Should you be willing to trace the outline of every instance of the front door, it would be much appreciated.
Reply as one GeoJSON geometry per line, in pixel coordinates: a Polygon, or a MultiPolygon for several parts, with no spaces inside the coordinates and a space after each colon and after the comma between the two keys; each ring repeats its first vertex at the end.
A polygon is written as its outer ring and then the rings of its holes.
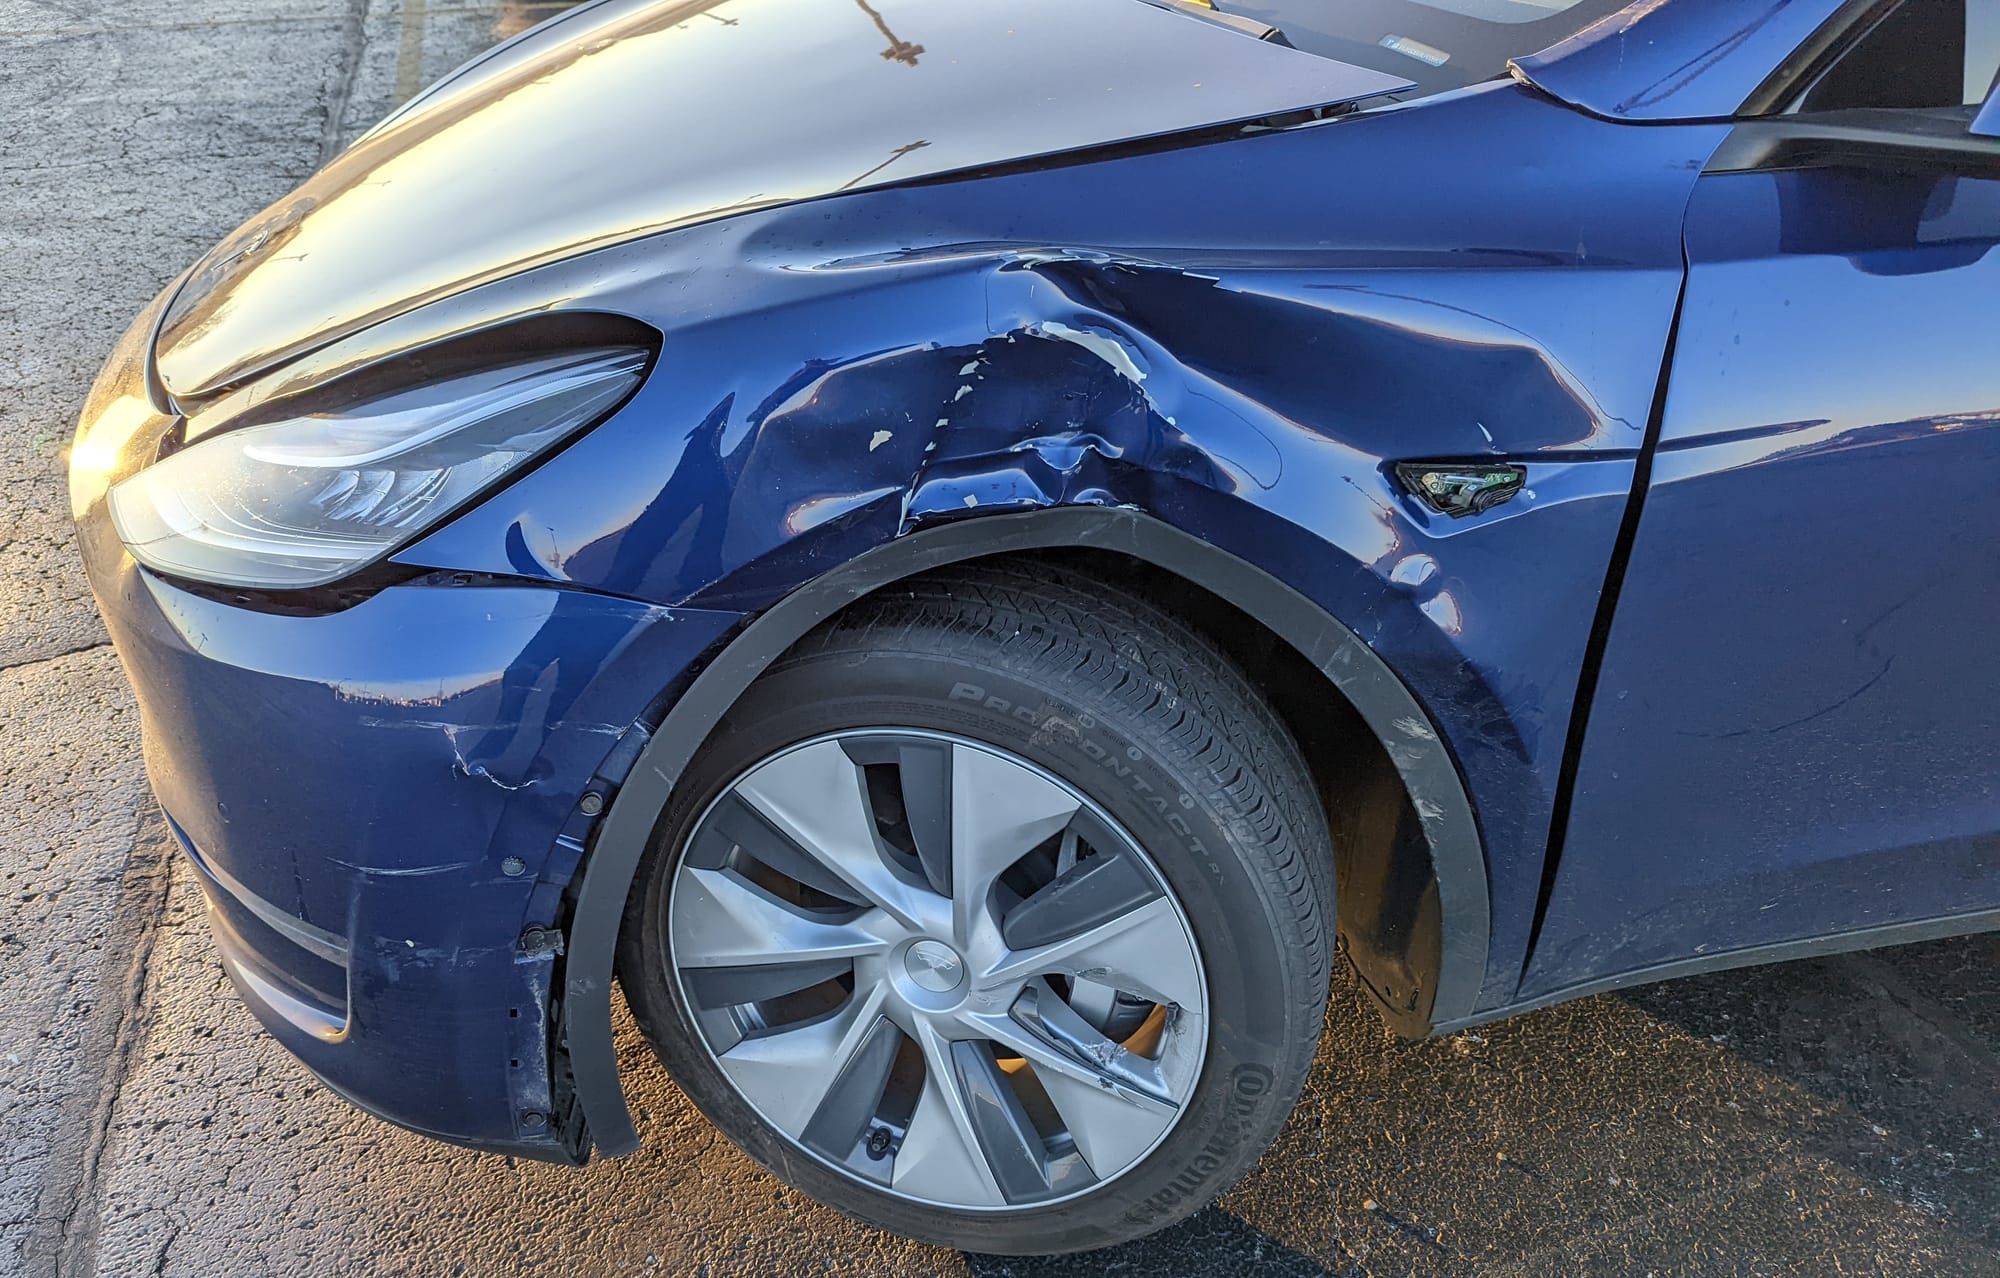
{"type": "Polygon", "coordinates": [[[1875,927],[1914,940],[1928,919],[1936,932],[1962,929],[2000,904],[2000,145],[1969,128],[2000,61],[1999,0],[1911,0],[1813,83],[1785,116],[1740,125],[1695,188],[1685,234],[1690,268],[1652,469],[1584,737],[1564,849],[1522,991],[1524,997],[1672,963],[1875,927]]]}

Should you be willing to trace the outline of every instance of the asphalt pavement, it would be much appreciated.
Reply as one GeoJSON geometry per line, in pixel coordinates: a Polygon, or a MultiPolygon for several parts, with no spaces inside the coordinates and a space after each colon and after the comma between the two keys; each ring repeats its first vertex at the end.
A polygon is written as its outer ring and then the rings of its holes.
{"type": "Polygon", "coordinates": [[[472,1154],[409,1136],[351,1111],[260,1033],[219,970],[191,878],[176,862],[143,778],[134,705],[94,612],[69,540],[61,455],[95,368],[136,309],[186,263],[424,82],[553,6],[408,0],[0,0],[0,814],[0,1275],[603,1275],[660,1274],[1285,1275],[2000,1275],[2000,938],[1987,937],[1733,973],[1573,1004],[1437,1042],[1397,1044],[1346,989],[1337,989],[1309,1093],[1270,1156],[1217,1206],[1151,1240],[1083,1258],[1033,1261],[972,1257],[911,1244],[856,1225],[776,1183],[716,1136],[625,1028],[624,1041],[646,1149],[578,1172],[472,1154]]]}

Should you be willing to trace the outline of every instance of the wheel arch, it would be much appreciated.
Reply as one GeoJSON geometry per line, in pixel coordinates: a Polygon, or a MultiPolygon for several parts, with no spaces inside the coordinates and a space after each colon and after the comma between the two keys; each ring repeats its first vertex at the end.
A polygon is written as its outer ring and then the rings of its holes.
{"type": "MultiPolygon", "coordinates": [[[[681,773],[713,728],[767,664],[818,625],[883,587],[934,568],[1012,553],[1069,549],[1123,556],[1194,588],[1265,629],[1325,681],[1320,687],[1353,710],[1394,772],[1429,858],[1438,912],[1436,971],[1427,1001],[1403,1010],[1375,1000],[1398,1031],[1412,1037],[1471,1013],[1484,975],[1490,926],[1486,862],[1470,798],[1437,726],[1396,674],[1353,631],[1281,580],[1218,547],[1133,509],[1076,506],[964,518],[901,536],[817,577],[769,607],[724,646],[665,713],[609,807],[576,882],[566,946],[562,1018],[577,1102],[599,1151],[611,1157],[635,1151],[640,1143],[624,1100],[612,1035],[610,990],[621,918],[637,868],[681,773]]],[[[1315,760],[1314,769],[1325,793],[1328,770],[1315,760]]],[[[1296,728],[1300,708],[1279,709],[1296,728]]],[[[1392,863],[1381,868],[1385,882],[1398,872],[1392,863]]],[[[1349,950],[1358,967],[1371,958],[1349,950]]]]}

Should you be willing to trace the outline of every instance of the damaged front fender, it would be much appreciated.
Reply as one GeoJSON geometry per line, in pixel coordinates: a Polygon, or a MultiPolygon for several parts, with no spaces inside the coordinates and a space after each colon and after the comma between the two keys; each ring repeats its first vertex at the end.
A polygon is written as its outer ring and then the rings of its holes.
{"type": "MultiPolygon", "coordinates": [[[[1479,835],[1446,739],[1525,802],[1491,813],[1492,829],[1524,846],[1547,828],[1531,797],[1553,789],[1574,666],[1633,471],[1626,408],[1643,418],[1644,400],[1610,401],[1519,328],[1470,314],[1469,298],[1502,282],[1459,279],[1417,298],[1391,280],[1270,269],[1217,274],[1122,253],[964,249],[946,254],[824,262],[815,274],[851,278],[848,291],[755,317],[764,339],[748,362],[830,330],[855,353],[805,361],[754,397],[732,384],[681,432],[672,475],[619,526],[574,545],[518,498],[502,531],[461,523],[404,558],[444,557],[706,608],[765,614],[804,608],[808,626],[884,582],[847,571],[908,545],[897,574],[942,561],[938,533],[962,528],[953,556],[1079,543],[1145,558],[1132,529],[1169,526],[1235,568],[1214,574],[1216,592],[1230,598],[1229,576],[1269,578],[1312,617],[1300,643],[1345,693],[1340,671],[1365,669],[1382,691],[1378,719],[1443,868],[1449,975],[1437,988],[1441,1012],[1469,1013],[1485,983],[1490,902],[1479,835]],[[1430,422],[1419,446],[1532,458],[1532,487],[1507,507],[1466,525],[1432,514],[1395,485],[1400,422],[1430,422]],[[1252,325],[1278,348],[1326,346],[1326,360],[1274,388],[1244,334],[1252,325]],[[1094,509],[1106,523],[1061,520],[1094,509]]],[[[708,726],[793,633],[768,644],[737,640],[701,676],[713,705],[692,693],[674,706],[652,750],[594,850],[571,929],[569,1036],[593,1130],[606,1153],[630,1148],[609,1039],[608,990],[619,912],[654,806],[634,795],[667,791],[708,726]]],[[[708,333],[669,334],[662,365],[696,367],[708,333]]],[[[643,393],[669,398],[692,393],[671,375],[643,393]]]]}
{"type": "MultiPolygon", "coordinates": [[[[898,574],[922,570],[952,533],[955,556],[1070,544],[1084,513],[1115,517],[1102,528],[1163,527],[1252,580],[1272,580],[1381,669],[1414,710],[1378,725],[1399,761],[1434,751],[1471,805],[1415,804],[1427,823],[1478,816],[1469,875],[1493,886],[1443,944],[1459,948],[1434,1010],[1445,1019],[1510,997],[1532,919],[1580,664],[1642,446],[1683,273],[1678,210],[1721,130],[1697,126],[1634,131],[1587,118],[1516,86],[1497,85],[1320,125],[884,190],[744,216],[527,273],[394,320],[300,362],[301,376],[429,335],[551,309],[598,309],[643,319],[663,334],[656,368],[629,405],[539,469],[397,556],[406,565],[543,579],[671,606],[821,618],[888,581],[847,567],[895,559],[898,574]],[[1398,486],[1398,461],[1504,463],[1525,473],[1518,496],[1471,519],[1438,515],[1398,486]],[[1328,174],[1396,174],[1418,162],[1425,182],[1330,181],[1328,174]],[[1409,718],[1435,740],[1394,727],[1409,718]]],[[[600,843],[570,937],[572,996],[590,1009],[570,1041],[596,1072],[595,1095],[616,1095],[605,1002],[623,885],[612,872],[599,891],[600,843]]],[[[691,693],[673,706],[693,743],[768,657],[736,641],[716,654],[691,693]]],[[[642,783],[670,787],[679,766],[655,757],[642,783]]],[[[1097,533],[1097,547],[1137,555],[1125,533],[1097,533]]],[[[597,1124],[608,1149],[630,1132],[612,1116],[597,1124]]]]}

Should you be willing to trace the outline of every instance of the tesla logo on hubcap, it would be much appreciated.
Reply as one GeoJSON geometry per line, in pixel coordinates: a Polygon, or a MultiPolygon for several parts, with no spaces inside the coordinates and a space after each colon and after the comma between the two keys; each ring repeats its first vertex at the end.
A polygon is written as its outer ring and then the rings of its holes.
{"type": "Polygon", "coordinates": [[[927,990],[942,993],[956,988],[964,974],[964,962],[950,947],[938,941],[924,940],[913,944],[906,952],[905,963],[911,979],[927,990]]]}

